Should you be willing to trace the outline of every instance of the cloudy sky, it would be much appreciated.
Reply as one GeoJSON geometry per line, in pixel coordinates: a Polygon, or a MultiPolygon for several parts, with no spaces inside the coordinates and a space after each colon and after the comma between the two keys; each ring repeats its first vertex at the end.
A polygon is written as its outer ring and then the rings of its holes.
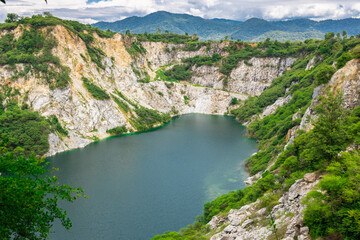
{"type": "Polygon", "coordinates": [[[48,0],[48,4],[45,4],[44,0],[7,0],[7,5],[0,5],[0,21],[3,22],[7,13],[12,12],[16,13],[22,16],[29,16],[47,11],[58,17],[66,19],[71,19],[86,23],[93,23],[99,21],[116,21],[131,16],[143,16],[161,10],[177,13],[185,13],[207,18],[222,18],[238,20],[245,20],[254,17],[263,18],[269,20],[277,20],[297,18],[328,19],[339,19],[351,17],[360,18],[360,0],[348,0],[344,1],[330,0],[326,1],[322,0],[235,0],[134,0],[48,0]]]}

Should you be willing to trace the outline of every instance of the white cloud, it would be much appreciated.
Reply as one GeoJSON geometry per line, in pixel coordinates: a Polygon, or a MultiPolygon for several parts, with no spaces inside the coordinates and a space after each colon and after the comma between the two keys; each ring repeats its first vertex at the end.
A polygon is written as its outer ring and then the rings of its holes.
{"type": "Polygon", "coordinates": [[[7,13],[14,12],[23,16],[28,16],[48,11],[54,15],[63,18],[76,20],[87,23],[91,23],[102,20],[105,21],[113,21],[122,19],[134,15],[141,16],[161,10],[177,13],[186,13],[207,18],[223,18],[239,20],[244,20],[252,17],[256,17],[273,20],[296,18],[307,18],[324,19],[329,18],[336,19],[350,17],[360,17],[360,3],[356,0],[339,1],[337,0],[275,0],[271,1],[263,0],[181,0],[174,1],[170,0],[104,0],[88,3],[87,0],[48,0],[48,4],[41,0],[7,0],[7,4],[2,6],[0,10],[0,21],[3,21],[7,13]]]}
{"type": "Polygon", "coordinates": [[[273,19],[296,18],[302,17],[306,18],[310,17],[311,18],[328,18],[337,19],[341,18],[352,17],[353,11],[349,8],[344,7],[340,4],[333,3],[329,4],[322,3],[318,4],[300,4],[296,6],[286,5],[280,5],[271,7],[271,6],[267,8],[264,12],[264,18],[273,19]]]}

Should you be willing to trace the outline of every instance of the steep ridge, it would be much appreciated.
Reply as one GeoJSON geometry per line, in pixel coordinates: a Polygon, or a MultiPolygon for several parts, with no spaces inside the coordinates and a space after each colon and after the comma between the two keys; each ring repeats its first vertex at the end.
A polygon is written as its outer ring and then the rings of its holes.
{"type": "Polygon", "coordinates": [[[327,32],[341,32],[345,30],[351,35],[355,35],[359,33],[359,20],[355,18],[342,19],[338,20],[330,20],[316,21],[308,19],[299,19],[279,21],[267,21],[263,19],[253,18],[241,22],[223,19],[204,19],[199,17],[186,14],[180,14],[160,11],[141,17],[131,17],[121,20],[113,22],[99,22],[92,25],[104,30],[108,29],[122,33],[125,33],[128,29],[133,33],[155,33],[159,31],[165,32],[166,31],[179,34],[183,34],[187,33],[191,35],[196,34],[203,40],[219,40],[223,39],[227,36],[230,38],[256,42],[265,40],[268,36],[272,39],[280,41],[295,40],[303,41],[312,38],[321,38],[327,32]]]}

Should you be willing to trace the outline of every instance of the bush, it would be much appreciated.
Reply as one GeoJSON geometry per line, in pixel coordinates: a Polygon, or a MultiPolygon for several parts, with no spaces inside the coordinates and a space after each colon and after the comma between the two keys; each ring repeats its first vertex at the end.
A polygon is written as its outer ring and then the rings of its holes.
{"type": "Polygon", "coordinates": [[[0,113],[0,147],[6,147],[10,151],[24,152],[28,155],[32,152],[38,155],[43,155],[49,150],[48,135],[50,132],[50,127],[49,123],[45,118],[40,116],[38,112],[32,112],[26,109],[22,111],[18,106],[14,105],[15,106],[7,106],[7,111],[0,113]]]}
{"type": "Polygon", "coordinates": [[[320,69],[318,71],[315,75],[315,80],[317,84],[318,85],[322,84],[326,84],[331,78],[334,73],[335,73],[335,69],[332,66],[328,65],[326,66],[324,66],[320,69]]]}
{"type": "Polygon", "coordinates": [[[106,100],[110,99],[110,96],[102,89],[91,82],[87,78],[83,77],[82,76],[83,84],[86,88],[91,94],[95,99],[102,100],[106,100]]]}
{"type": "Polygon", "coordinates": [[[231,105],[236,105],[238,101],[238,99],[234,97],[234,98],[231,99],[231,105]]]}
{"type": "Polygon", "coordinates": [[[125,125],[117,127],[107,130],[107,133],[111,135],[120,135],[127,132],[127,129],[125,125]]]}
{"type": "Polygon", "coordinates": [[[52,130],[53,131],[55,131],[65,136],[68,136],[68,131],[63,128],[60,123],[58,119],[54,114],[53,116],[51,116],[47,119],[49,123],[52,130]]]}
{"type": "Polygon", "coordinates": [[[171,116],[168,114],[159,113],[158,111],[146,108],[141,106],[142,107],[135,108],[135,112],[137,116],[137,118],[133,117],[130,120],[131,125],[140,131],[144,131],[151,128],[156,124],[158,123],[162,124],[163,123],[168,122],[171,120],[171,116]]]}
{"type": "Polygon", "coordinates": [[[354,58],[351,53],[346,52],[342,54],[337,60],[336,66],[338,70],[339,69],[346,65],[346,63],[354,58]]]}
{"type": "Polygon", "coordinates": [[[191,76],[192,78],[192,74],[189,70],[190,67],[186,65],[176,65],[172,68],[164,72],[164,75],[168,77],[169,81],[183,81],[190,80],[191,76]]]}

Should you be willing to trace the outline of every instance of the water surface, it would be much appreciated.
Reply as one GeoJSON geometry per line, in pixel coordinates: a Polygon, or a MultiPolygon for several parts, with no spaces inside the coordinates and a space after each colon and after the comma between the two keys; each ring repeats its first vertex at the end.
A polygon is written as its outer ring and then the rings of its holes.
{"type": "Polygon", "coordinates": [[[62,203],[61,206],[66,209],[73,223],[73,227],[68,231],[56,223],[53,229],[56,233],[51,235],[49,239],[64,240],[116,239],[127,240],[145,240],[169,230],[176,231],[192,223],[197,215],[201,215],[204,203],[232,190],[245,187],[244,180],[247,176],[242,162],[256,151],[256,142],[245,137],[246,128],[237,123],[233,117],[192,114],[179,117],[160,129],[135,135],[115,137],[89,145],[83,149],[76,150],[56,155],[50,159],[51,166],[61,169],[56,173],[61,183],[83,188],[89,199],[79,199],[72,203],[62,203]]]}

